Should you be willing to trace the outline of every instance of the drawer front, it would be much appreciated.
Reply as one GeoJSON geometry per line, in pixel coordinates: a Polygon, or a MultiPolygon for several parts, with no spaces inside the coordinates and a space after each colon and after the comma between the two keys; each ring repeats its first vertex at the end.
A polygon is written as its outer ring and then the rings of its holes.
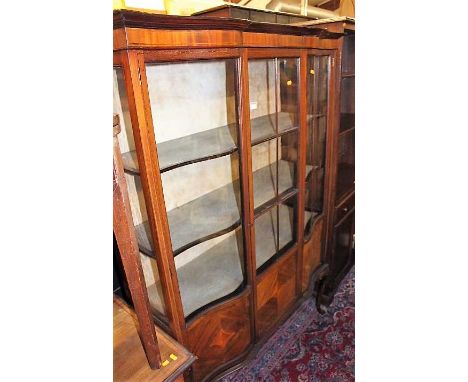
{"type": "Polygon", "coordinates": [[[355,204],[355,196],[354,191],[351,195],[336,207],[335,208],[335,216],[334,221],[335,225],[337,223],[354,208],[355,204]]]}

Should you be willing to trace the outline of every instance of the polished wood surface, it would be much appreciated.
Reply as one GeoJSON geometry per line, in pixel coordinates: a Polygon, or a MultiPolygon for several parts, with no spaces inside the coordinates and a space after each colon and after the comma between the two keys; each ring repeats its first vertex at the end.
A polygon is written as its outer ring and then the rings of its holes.
{"type": "Polygon", "coordinates": [[[133,310],[124,302],[118,297],[114,296],[113,307],[113,366],[114,382],[151,382],[174,381],[184,381],[183,374],[195,360],[194,356],[159,328],[155,328],[159,341],[160,353],[165,366],[163,366],[159,369],[153,371],[149,366],[139,336],[139,328],[136,316],[133,310]]]}
{"type": "Polygon", "coordinates": [[[197,381],[201,380],[205,377],[219,365],[227,362],[242,353],[251,344],[250,311],[249,303],[250,297],[249,289],[240,296],[232,299],[222,305],[207,311],[201,317],[196,320],[188,327],[189,347],[198,358],[194,365],[193,370],[194,376],[197,381]]]}

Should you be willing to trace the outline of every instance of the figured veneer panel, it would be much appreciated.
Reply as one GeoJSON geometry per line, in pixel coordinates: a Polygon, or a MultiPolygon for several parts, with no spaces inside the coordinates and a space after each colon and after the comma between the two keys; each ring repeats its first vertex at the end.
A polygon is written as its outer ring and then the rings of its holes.
{"type": "Polygon", "coordinates": [[[310,240],[305,243],[303,248],[303,262],[302,269],[303,267],[302,282],[302,291],[305,292],[309,287],[309,283],[310,277],[313,271],[320,265],[321,253],[321,248],[323,229],[323,216],[317,220],[313,226],[310,240]]]}
{"type": "MultiPolygon", "coordinates": [[[[244,280],[241,262],[243,254],[242,249],[241,231],[230,235],[219,243],[199,255],[199,256],[177,269],[177,273],[184,312],[185,318],[198,309],[231,293],[238,289],[244,280]]],[[[162,294],[161,285],[159,280],[154,284],[148,287],[148,291],[150,303],[153,309],[160,312],[163,311],[163,303],[161,299],[162,294]]]]}
{"type": "Polygon", "coordinates": [[[217,367],[235,358],[245,351],[251,342],[250,326],[249,305],[250,293],[244,293],[244,294],[221,305],[212,310],[208,311],[188,326],[188,334],[189,348],[198,358],[193,367],[194,376],[196,381],[200,381],[217,367]]]}
{"type": "Polygon", "coordinates": [[[292,251],[270,267],[260,278],[257,287],[257,327],[258,335],[261,336],[271,327],[275,324],[278,319],[286,312],[295,299],[296,267],[296,251],[292,251]]]}

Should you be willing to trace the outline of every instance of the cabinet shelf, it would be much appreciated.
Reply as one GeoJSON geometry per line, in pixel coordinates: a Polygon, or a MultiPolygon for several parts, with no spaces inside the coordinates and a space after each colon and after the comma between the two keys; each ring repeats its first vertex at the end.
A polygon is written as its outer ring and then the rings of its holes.
{"type": "MultiPolygon", "coordinates": [[[[240,198],[240,184],[237,180],[167,212],[174,255],[178,255],[185,250],[195,245],[226,233],[234,229],[240,225],[240,213],[241,209],[240,198]]],[[[253,173],[254,185],[254,197],[256,207],[262,205],[275,197],[275,183],[271,173],[275,170],[276,163],[261,168],[253,173]]],[[[279,171],[279,188],[281,194],[294,186],[294,164],[281,159],[278,165],[279,171]]],[[[147,221],[135,227],[140,251],[149,257],[154,257],[152,247],[149,223],[147,221]]]]}
{"type": "MultiPolygon", "coordinates": [[[[186,165],[231,154],[237,150],[237,124],[230,124],[168,141],[157,144],[158,155],[161,173],[186,165]]],[[[131,151],[122,155],[125,172],[126,171],[133,174],[139,175],[139,168],[136,153],[136,151],[131,151]]]]}
{"type": "Polygon", "coordinates": [[[342,78],[350,78],[355,77],[355,73],[353,72],[342,72],[342,78]]]}
{"type": "MultiPolygon", "coordinates": [[[[242,272],[240,247],[237,235],[231,235],[188,263],[177,269],[180,290],[184,312],[186,317],[201,308],[231,294],[241,286],[244,278],[242,272]]],[[[276,246],[277,234],[270,221],[267,213],[256,219],[255,229],[257,242],[262,244],[256,248],[257,269],[276,254],[276,246]]],[[[280,205],[279,248],[283,248],[293,240],[291,216],[293,216],[291,207],[280,205]]],[[[164,311],[162,300],[162,290],[160,280],[148,287],[148,293],[151,306],[156,311],[164,311]]],[[[311,215],[306,211],[306,222],[311,215]]]]}
{"type": "Polygon", "coordinates": [[[255,118],[250,121],[251,127],[251,138],[252,146],[265,142],[271,139],[288,133],[292,131],[298,130],[298,125],[294,123],[291,119],[291,114],[286,112],[278,112],[278,134],[276,134],[275,127],[275,113],[271,114],[260,117],[255,118]]]}
{"type": "MultiPolygon", "coordinates": [[[[237,124],[230,124],[165,142],[157,144],[158,155],[161,173],[186,165],[220,157],[231,154],[237,150],[237,124]]],[[[252,141],[253,145],[266,141],[276,136],[275,129],[275,114],[271,114],[255,118],[251,120],[252,141]]],[[[138,164],[136,151],[135,150],[122,154],[124,168],[126,172],[136,175],[140,173],[138,164]]],[[[279,131],[278,136],[283,135],[298,128],[293,123],[290,118],[290,114],[285,112],[280,112],[278,115],[279,131]]]]}

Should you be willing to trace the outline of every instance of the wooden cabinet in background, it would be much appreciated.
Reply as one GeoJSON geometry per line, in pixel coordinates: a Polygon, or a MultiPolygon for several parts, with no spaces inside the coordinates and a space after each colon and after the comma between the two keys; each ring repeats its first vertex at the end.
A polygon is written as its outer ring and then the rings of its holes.
{"type": "MultiPolygon", "coordinates": [[[[325,240],[331,211],[333,148],[339,126],[339,62],[343,33],[312,26],[290,26],[224,18],[166,16],[128,11],[115,11],[114,16],[114,112],[120,115],[122,130],[119,139],[135,230],[150,304],[155,321],[197,357],[189,377],[196,381],[213,380],[240,366],[294,310],[304,299],[312,294],[326,267],[325,240]]],[[[351,165],[351,154],[344,154],[343,164],[351,165]]]]}
{"type": "Polygon", "coordinates": [[[324,308],[332,302],[334,294],[343,278],[354,264],[355,200],[355,71],[355,39],[354,24],[344,20],[340,27],[344,35],[340,40],[342,44],[341,55],[341,68],[338,82],[340,97],[338,112],[339,123],[333,134],[333,154],[331,160],[330,194],[328,214],[328,220],[325,261],[329,266],[329,275],[322,285],[318,303],[324,308]]]}

